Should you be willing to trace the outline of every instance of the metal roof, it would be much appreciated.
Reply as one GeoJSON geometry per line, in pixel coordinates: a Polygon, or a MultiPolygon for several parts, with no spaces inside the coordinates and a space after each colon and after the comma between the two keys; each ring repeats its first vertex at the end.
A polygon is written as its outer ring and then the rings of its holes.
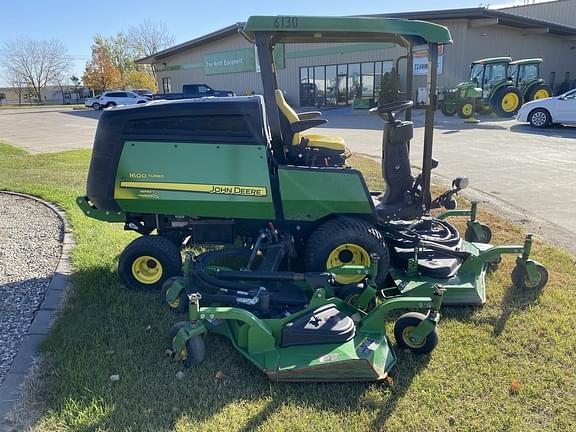
{"type": "Polygon", "coordinates": [[[515,65],[534,64],[538,64],[543,63],[543,59],[541,58],[529,58],[527,59],[522,59],[510,62],[509,66],[510,65],[515,65]]]}
{"type": "Polygon", "coordinates": [[[377,16],[393,18],[432,20],[467,19],[494,19],[494,24],[501,25],[523,29],[545,29],[545,33],[559,35],[572,36],[576,35],[576,27],[559,24],[543,20],[531,18],[494,9],[490,9],[482,7],[471,8],[440,10],[435,10],[397,13],[372,15],[369,16],[377,16]]]}
{"type": "MultiPolygon", "coordinates": [[[[400,18],[410,20],[431,20],[470,19],[470,20],[479,19],[492,20],[493,25],[502,25],[530,31],[535,30],[541,33],[546,33],[563,36],[576,36],[576,27],[559,24],[543,20],[526,17],[498,10],[481,7],[470,8],[408,12],[387,14],[377,14],[365,15],[364,17],[400,18]]],[[[232,25],[164,50],[150,56],[137,60],[136,63],[144,64],[155,63],[168,56],[235,34],[245,26],[245,22],[239,22],[232,25]]]]}

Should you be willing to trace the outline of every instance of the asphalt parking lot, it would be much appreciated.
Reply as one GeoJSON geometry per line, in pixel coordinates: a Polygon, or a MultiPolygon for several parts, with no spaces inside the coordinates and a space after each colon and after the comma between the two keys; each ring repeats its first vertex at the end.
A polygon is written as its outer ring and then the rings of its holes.
{"type": "MultiPolygon", "coordinates": [[[[436,118],[434,157],[441,162],[435,172],[437,182],[446,182],[459,175],[467,175],[470,179],[469,197],[482,200],[501,210],[515,221],[565,247],[575,251],[576,245],[576,128],[564,127],[536,130],[512,120],[483,116],[479,125],[467,125],[458,117],[445,117],[438,112],[436,118]]],[[[20,146],[32,153],[53,152],[75,149],[91,148],[99,112],[56,108],[33,108],[29,109],[0,109],[0,141],[20,146]]],[[[380,159],[383,121],[366,113],[347,109],[325,110],[323,117],[330,121],[321,132],[342,136],[353,152],[380,159]]],[[[420,167],[423,136],[423,111],[414,110],[415,136],[412,142],[412,163],[420,167]]]]}

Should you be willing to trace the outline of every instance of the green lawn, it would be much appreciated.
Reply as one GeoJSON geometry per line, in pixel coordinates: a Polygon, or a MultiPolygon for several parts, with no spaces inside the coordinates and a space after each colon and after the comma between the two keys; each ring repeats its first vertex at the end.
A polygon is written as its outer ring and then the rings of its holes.
{"type": "MultiPolygon", "coordinates": [[[[77,151],[33,156],[6,145],[0,145],[0,189],[26,192],[56,203],[66,210],[75,237],[73,288],[68,304],[43,347],[49,366],[45,380],[48,408],[37,424],[38,431],[250,431],[254,430],[327,431],[556,431],[576,430],[576,295],[576,259],[558,249],[537,242],[533,253],[550,271],[550,283],[540,295],[512,289],[509,277],[515,258],[507,256],[498,272],[489,276],[487,305],[482,308],[445,309],[440,326],[441,342],[430,357],[415,357],[409,353],[399,352],[399,365],[392,371],[393,385],[379,384],[277,384],[271,383],[224,340],[212,335],[207,338],[207,361],[199,367],[185,371],[184,379],[176,379],[179,367],[164,355],[166,331],[179,319],[163,308],[156,293],[132,292],[121,286],[115,272],[118,254],[133,235],[122,231],[122,227],[89,220],[75,207],[74,198],[84,190],[89,151],[77,151]],[[120,382],[110,382],[111,374],[120,374],[120,382]],[[214,378],[219,370],[226,376],[222,381],[214,378]]],[[[493,227],[496,242],[522,241],[523,232],[502,219],[483,211],[480,216],[493,227]]],[[[354,158],[352,163],[366,172],[370,187],[381,187],[378,165],[368,159],[354,158]]]]}

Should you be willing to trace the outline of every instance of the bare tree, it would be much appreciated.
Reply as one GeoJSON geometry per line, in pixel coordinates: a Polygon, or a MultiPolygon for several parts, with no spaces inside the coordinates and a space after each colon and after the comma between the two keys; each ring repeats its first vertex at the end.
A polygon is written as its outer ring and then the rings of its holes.
{"type": "Polygon", "coordinates": [[[18,105],[22,105],[22,98],[25,92],[28,87],[28,85],[24,77],[18,75],[14,73],[9,73],[7,72],[5,76],[9,84],[18,98],[18,105]]]}
{"type": "MultiPolygon", "coordinates": [[[[146,20],[138,26],[129,28],[127,33],[130,45],[138,57],[146,57],[156,53],[174,44],[174,37],[170,32],[168,28],[164,23],[152,20],[146,20]]],[[[156,71],[152,66],[151,71],[155,79],[156,77],[156,71]]]]}
{"type": "Polygon", "coordinates": [[[5,42],[0,49],[0,56],[3,68],[9,75],[23,77],[33,91],[35,98],[42,103],[42,92],[48,84],[52,83],[70,68],[70,60],[65,47],[60,41],[54,39],[41,41],[20,39],[5,42]]]}

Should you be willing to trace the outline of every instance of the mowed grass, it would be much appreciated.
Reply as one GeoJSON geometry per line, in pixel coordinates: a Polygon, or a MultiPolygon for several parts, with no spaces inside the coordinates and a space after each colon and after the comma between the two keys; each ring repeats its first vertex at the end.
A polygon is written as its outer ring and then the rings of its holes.
{"type": "MultiPolygon", "coordinates": [[[[117,256],[134,235],[123,232],[121,226],[89,220],[75,207],[74,198],[84,192],[89,151],[79,151],[33,156],[6,145],[0,145],[0,189],[26,192],[54,202],[66,210],[78,244],[73,253],[74,268],[73,287],[69,301],[43,347],[49,365],[44,373],[48,407],[36,425],[38,431],[367,431],[576,431],[576,259],[566,253],[537,240],[533,255],[550,269],[550,282],[543,292],[523,292],[511,287],[510,276],[515,257],[506,256],[498,272],[488,276],[488,302],[483,308],[445,308],[440,326],[441,342],[431,356],[419,357],[400,351],[398,365],[392,372],[393,384],[273,384],[224,340],[210,334],[207,339],[207,359],[203,365],[186,371],[183,380],[175,377],[180,368],[164,354],[166,331],[178,320],[161,305],[158,294],[129,291],[120,284],[116,274],[117,256]],[[118,382],[109,381],[112,374],[121,376],[118,382]],[[222,381],[214,377],[219,371],[225,375],[222,381]]],[[[499,217],[482,210],[479,217],[493,227],[495,243],[522,242],[522,231],[499,217]]],[[[371,160],[355,157],[351,163],[364,171],[371,189],[381,188],[380,167],[371,160]]]]}

